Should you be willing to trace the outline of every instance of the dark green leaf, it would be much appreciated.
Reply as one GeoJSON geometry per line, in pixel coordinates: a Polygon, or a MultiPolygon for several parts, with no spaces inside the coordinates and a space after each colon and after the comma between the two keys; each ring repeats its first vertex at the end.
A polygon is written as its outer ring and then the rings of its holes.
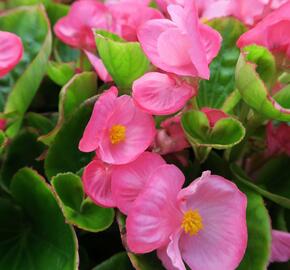
{"type": "Polygon", "coordinates": [[[133,268],[127,255],[125,252],[120,253],[116,254],[110,258],[94,268],[92,269],[95,270],[131,270],[135,269],[133,268]]]}
{"type": "Polygon", "coordinates": [[[11,186],[11,194],[17,205],[13,204],[6,200],[0,199],[0,214],[1,218],[0,231],[0,269],[29,270],[39,269],[44,270],[76,270],[78,265],[77,244],[74,232],[70,226],[65,223],[63,216],[49,187],[46,183],[44,179],[31,169],[26,168],[19,171],[13,178],[11,186]]]}

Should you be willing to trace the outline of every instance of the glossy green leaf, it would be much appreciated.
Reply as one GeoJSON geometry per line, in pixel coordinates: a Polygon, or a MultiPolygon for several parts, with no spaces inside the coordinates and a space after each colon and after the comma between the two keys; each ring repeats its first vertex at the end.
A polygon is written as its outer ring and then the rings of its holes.
{"type": "Polygon", "coordinates": [[[137,255],[132,253],[128,253],[131,262],[135,269],[140,270],[165,270],[165,269],[162,265],[161,261],[158,259],[156,253],[153,253],[141,255],[137,255]]]}
{"type": "Polygon", "coordinates": [[[7,148],[7,152],[1,169],[1,177],[0,184],[7,188],[9,188],[11,180],[13,176],[19,169],[24,167],[29,166],[41,172],[43,164],[42,164],[41,160],[38,159],[44,151],[46,147],[42,143],[37,141],[37,134],[27,131],[22,131],[12,140],[7,148]]]}
{"type": "Polygon", "coordinates": [[[46,184],[44,179],[34,171],[25,167],[17,173],[13,178],[11,186],[11,194],[15,203],[0,198],[0,214],[1,218],[0,231],[0,269],[29,270],[35,269],[48,270],[77,270],[78,261],[76,237],[72,228],[66,223],[49,186],[46,184]]]}
{"type": "Polygon", "coordinates": [[[94,268],[91,270],[131,270],[135,269],[133,268],[127,255],[125,252],[120,253],[116,254],[110,258],[94,268]]]}
{"type": "Polygon", "coordinates": [[[244,138],[245,134],[245,130],[242,124],[237,120],[231,117],[225,118],[217,121],[213,128],[209,127],[209,123],[207,117],[203,112],[199,111],[189,111],[184,113],[181,120],[182,126],[190,143],[197,146],[210,147],[218,149],[224,149],[229,148],[237,144],[244,138]]]}
{"type": "Polygon", "coordinates": [[[75,68],[73,63],[60,63],[52,61],[50,61],[48,65],[47,73],[51,80],[55,82],[57,84],[61,86],[65,85],[73,76],[75,72],[75,68]]]}
{"type": "Polygon", "coordinates": [[[97,93],[97,83],[96,74],[92,72],[84,72],[76,75],[61,89],[59,96],[59,109],[58,107],[59,113],[58,122],[54,129],[50,133],[40,137],[40,140],[46,144],[50,145],[54,139],[56,134],[57,134],[65,121],[70,118],[75,111],[79,108],[80,104],[97,93]]]}
{"type": "Polygon", "coordinates": [[[197,99],[198,105],[202,107],[221,108],[235,89],[235,76],[234,78],[236,64],[239,56],[240,50],[236,46],[236,41],[242,33],[246,31],[246,27],[239,21],[233,18],[219,18],[211,21],[208,24],[219,32],[222,36],[223,40],[221,49],[217,57],[212,62],[210,66],[211,75],[209,80],[201,80],[199,84],[199,89],[197,99]]]}
{"type": "Polygon", "coordinates": [[[75,173],[81,169],[90,162],[94,153],[83,153],[78,150],[78,145],[88,121],[91,115],[93,105],[92,102],[85,102],[79,109],[74,112],[67,122],[64,123],[59,131],[56,136],[47,154],[45,161],[45,171],[48,178],[50,178],[60,173],[67,172],[71,172],[75,173]]]}
{"type": "Polygon", "coordinates": [[[52,130],[54,126],[53,125],[52,121],[46,117],[40,114],[32,112],[30,112],[26,114],[24,120],[24,125],[30,128],[33,128],[38,134],[43,135],[41,134],[46,134],[52,130]]]}
{"type": "Polygon", "coordinates": [[[99,54],[105,66],[115,82],[121,90],[130,90],[132,84],[135,80],[143,75],[149,68],[149,61],[143,52],[138,42],[130,42],[116,41],[114,37],[114,39],[106,37],[100,34],[96,34],[96,42],[99,54]]]}
{"type": "Polygon", "coordinates": [[[25,51],[21,62],[9,75],[0,80],[0,85],[6,85],[6,88],[1,87],[2,93],[2,102],[6,99],[5,96],[8,95],[8,96],[5,106],[5,113],[10,113],[12,112],[17,114],[17,120],[15,121],[7,128],[6,133],[12,137],[16,135],[20,127],[24,114],[28,108],[34,97],[45,74],[49,57],[51,52],[52,40],[52,36],[50,28],[50,24],[43,6],[39,5],[39,6],[20,7],[0,14],[0,28],[1,30],[13,32],[20,36],[23,42],[25,51]]]}
{"type": "Polygon", "coordinates": [[[47,3],[46,8],[50,21],[52,26],[61,18],[65,16],[66,16],[69,11],[70,7],[71,6],[60,3],[54,3],[53,1],[49,1],[51,2],[47,3]]]}
{"type": "Polygon", "coordinates": [[[239,188],[247,195],[247,216],[248,238],[248,243],[246,253],[240,265],[236,270],[265,270],[269,262],[270,257],[271,245],[271,223],[269,215],[262,198],[259,194],[250,190],[245,186],[239,184],[239,188]]]}
{"type": "Polygon", "coordinates": [[[104,208],[100,207],[95,204],[88,198],[85,199],[84,194],[81,178],[75,174],[69,173],[59,174],[52,179],[52,183],[53,187],[58,199],[59,204],[66,219],[66,221],[84,230],[94,232],[99,232],[104,230],[111,226],[111,225],[114,220],[114,210],[109,208],[104,208]]]}
{"type": "Polygon", "coordinates": [[[11,0],[7,1],[7,8],[12,8],[20,6],[31,5],[42,4],[46,5],[50,3],[53,0],[11,0]]]}
{"type": "Polygon", "coordinates": [[[275,99],[271,97],[269,90],[266,85],[271,85],[275,77],[275,61],[273,56],[265,48],[256,46],[248,46],[240,55],[236,69],[236,86],[240,93],[243,99],[248,105],[259,113],[271,119],[274,119],[282,121],[290,121],[290,109],[281,106],[275,99]]]}
{"type": "Polygon", "coordinates": [[[248,178],[242,170],[241,168],[234,164],[231,165],[231,170],[234,175],[239,182],[245,185],[249,189],[276,203],[277,204],[286,208],[290,209],[290,198],[287,198],[270,192],[266,190],[259,186],[255,185],[252,180],[248,178]]]}

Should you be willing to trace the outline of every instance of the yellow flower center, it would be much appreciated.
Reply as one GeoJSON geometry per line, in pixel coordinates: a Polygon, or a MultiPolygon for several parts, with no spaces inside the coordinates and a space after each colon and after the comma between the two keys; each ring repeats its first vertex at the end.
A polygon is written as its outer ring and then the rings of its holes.
{"type": "Polygon", "coordinates": [[[190,236],[196,235],[199,231],[203,229],[202,217],[197,209],[196,210],[192,210],[190,209],[184,213],[183,220],[181,226],[185,232],[186,233],[190,234],[190,236]]]}
{"type": "Polygon", "coordinates": [[[125,140],[126,136],[126,127],[122,125],[113,125],[110,130],[109,132],[110,140],[112,144],[117,144],[125,140]]]}

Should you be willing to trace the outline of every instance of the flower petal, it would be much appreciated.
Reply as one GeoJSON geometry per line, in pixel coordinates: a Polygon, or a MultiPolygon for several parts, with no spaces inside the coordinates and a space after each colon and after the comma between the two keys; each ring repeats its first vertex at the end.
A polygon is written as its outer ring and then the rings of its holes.
{"type": "Polygon", "coordinates": [[[150,176],[154,170],[165,163],[161,156],[157,154],[149,152],[144,152],[134,161],[130,163],[124,165],[116,166],[112,173],[112,192],[114,197],[116,201],[117,206],[124,214],[128,214],[130,208],[132,204],[143,189],[150,176]]]}
{"type": "Polygon", "coordinates": [[[151,72],[146,74],[134,82],[133,87],[133,97],[136,104],[143,110],[149,113],[157,115],[165,115],[174,113],[178,111],[183,108],[186,103],[196,92],[194,88],[190,85],[183,81],[179,80],[176,76],[155,72],[151,72]]]}
{"type": "Polygon", "coordinates": [[[272,230],[272,246],[271,257],[270,261],[273,262],[287,262],[289,259],[290,261],[290,233],[285,232],[276,230],[272,230]]]}
{"type": "Polygon", "coordinates": [[[12,33],[0,31],[0,77],[4,76],[14,68],[18,63],[21,59],[23,54],[23,47],[21,39],[16,35],[12,33]]]}
{"type": "Polygon", "coordinates": [[[182,256],[186,263],[193,269],[220,270],[234,270],[238,266],[244,255],[246,249],[247,243],[246,206],[247,202],[246,197],[243,193],[239,191],[235,184],[219,176],[214,175],[210,175],[210,172],[205,172],[198,180],[194,181],[191,185],[180,192],[179,198],[184,205],[184,210],[198,210],[202,218],[203,228],[194,237],[184,233],[181,237],[180,242],[180,247],[182,251],[182,256]]]}
{"type": "Polygon", "coordinates": [[[103,135],[103,129],[115,106],[115,102],[117,98],[118,91],[116,87],[112,87],[102,94],[96,102],[90,119],[85,129],[83,136],[80,141],[79,146],[79,150],[83,152],[90,152],[96,150],[103,135]]]}
{"type": "Polygon", "coordinates": [[[183,214],[177,209],[177,204],[176,197],[185,180],[181,171],[173,165],[162,165],[155,170],[151,175],[143,192],[138,197],[131,207],[126,221],[127,235],[127,239],[130,250],[136,253],[144,253],[152,251],[161,247],[167,244],[169,240],[169,236],[179,228],[183,214]]]}
{"type": "Polygon", "coordinates": [[[85,193],[98,205],[105,207],[115,207],[115,202],[112,195],[111,188],[111,174],[112,168],[108,165],[105,164],[99,160],[94,160],[87,165],[84,171],[83,176],[83,181],[85,193]]]}

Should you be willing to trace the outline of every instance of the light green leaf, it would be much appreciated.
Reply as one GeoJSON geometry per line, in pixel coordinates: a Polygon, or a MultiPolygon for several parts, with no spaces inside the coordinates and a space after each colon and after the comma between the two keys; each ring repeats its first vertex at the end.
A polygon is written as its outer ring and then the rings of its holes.
{"type": "Polygon", "coordinates": [[[66,173],[62,174],[59,174],[52,179],[52,184],[58,200],[59,204],[66,219],[66,221],[84,230],[92,232],[98,232],[102,231],[106,229],[111,225],[114,220],[114,210],[109,208],[102,208],[93,203],[89,198],[85,199],[84,194],[82,183],[80,177],[74,174],[70,173],[66,173]]]}
{"type": "Polygon", "coordinates": [[[0,85],[6,85],[6,87],[1,87],[2,93],[2,103],[6,98],[6,94],[8,97],[5,106],[5,113],[17,113],[17,120],[12,123],[7,129],[6,132],[8,136],[12,137],[16,135],[21,125],[24,114],[28,108],[34,97],[45,74],[49,57],[51,52],[52,40],[52,36],[50,28],[50,24],[43,6],[38,6],[20,7],[0,14],[0,30],[13,32],[20,36],[23,42],[25,51],[21,62],[9,75],[0,80],[0,85]]]}
{"type": "Polygon", "coordinates": [[[283,121],[290,121],[290,108],[281,106],[275,99],[271,97],[270,92],[266,85],[271,86],[276,77],[275,62],[273,55],[265,48],[253,45],[245,48],[240,55],[236,69],[236,86],[240,93],[243,99],[248,105],[259,113],[268,118],[283,121]]]}
{"type": "Polygon", "coordinates": [[[43,178],[34,171],[25,167],[17,173],[13,178],[11,186],[11,194],[15,203],[0,198],[0,214],[1,218],[0,231],[0,269],[29,270],[37,269],[46,270],[77,270],[78,266],[77,243],[76,237],[72,227],[65,223],[63,216],[51,191],[43,178]]]}
{"type": "Polygon", "coordinates": [[[149,61],[143,52],[138,42],[131,42],[117,41],[115,36],[108,37],[108,34],[105,35],[103,31],[102,35],[97,33],[96,38],[96,42],[99,54],[105,66],[115,82],[121,90],[129,91],[131,87],[133,82],[144,74],[149,68],[149,61]]]}
{"type": "Polygon", "coordinates": [[[73,63],[60,63],[52,61],[49,61],[47,73],[51,80],[55,82],[57,84],[61,86],[65,85],[69,80],[73,77],[75,68],[73,63]]]}

